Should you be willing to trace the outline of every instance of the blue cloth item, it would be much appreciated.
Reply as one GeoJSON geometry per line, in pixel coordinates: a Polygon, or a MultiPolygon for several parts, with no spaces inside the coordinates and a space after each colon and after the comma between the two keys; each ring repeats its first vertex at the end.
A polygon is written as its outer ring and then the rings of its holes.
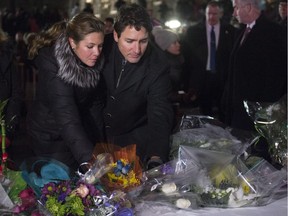
{"type": "Polygon", "coordinates": [[[22,175],[23,178],[29,186],[33,189],[35,193],[38,197],[41,196],[41,188],[46,184],[50,182],[54,182],[56,183],[62,180],[69,180],[70,178],[70,169],[64,164],[56,160],[47,158],[48,159],[44,159],[42,158],[40,159],[34,159],[26,161],[21,165],[22,175]]]}

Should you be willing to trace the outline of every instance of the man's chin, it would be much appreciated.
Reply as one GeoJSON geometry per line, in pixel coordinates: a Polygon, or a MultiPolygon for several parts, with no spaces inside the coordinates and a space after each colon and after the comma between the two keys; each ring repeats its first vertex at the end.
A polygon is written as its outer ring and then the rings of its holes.
{"type": "Polygon", "coordinates": [[[137,58],[130,58],[126,60],[130,63],[138,63],[141,58],[141,57],[137,58]]]}

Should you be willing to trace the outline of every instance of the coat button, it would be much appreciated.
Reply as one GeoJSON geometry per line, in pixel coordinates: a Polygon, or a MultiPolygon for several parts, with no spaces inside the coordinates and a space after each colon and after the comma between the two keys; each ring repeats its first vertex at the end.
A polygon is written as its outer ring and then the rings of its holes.
{"type": "Polygon", "coordinates": [[[112,114],[111,113],[107,113],[105,114],[109,117],[112,117],[112,114]]]}
{"type": "Polygon", "coordinates": [[[110,129],[112,127],[108,125],[105,126],[106,129],[110,129]]]}
{"type": "Polygon", "coordinates": [[[113,100],[115,100],[115,97],[111,95],[110,98],[113,100]]]}

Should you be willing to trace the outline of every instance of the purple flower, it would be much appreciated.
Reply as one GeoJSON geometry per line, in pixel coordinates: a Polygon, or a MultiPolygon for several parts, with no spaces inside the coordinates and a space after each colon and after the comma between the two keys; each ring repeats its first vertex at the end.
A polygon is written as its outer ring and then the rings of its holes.
{"type": "Polygon", "coordinates": [[[60,194],[64,193],[65,194],[70,194],[72,190],[70,184],[71,186],[71,182],[69,181],[63,181],[58,185],[57,190],[57,192],[60,194]]]}
{"type": "Polygon", "coordinates": [[[56,187],[55,183],[51,182],[47,184],[42,188],[42,195],[46,196],[49,195],[54,194],[56,191],[56,187]]]}
{"type": "Polygon", "coordinates": [[[162,172],[164,175],[167,174],[173,174],[174,172],[174,171],[173,167],[169,164],[163,164],[162,168],[162,172]]]}

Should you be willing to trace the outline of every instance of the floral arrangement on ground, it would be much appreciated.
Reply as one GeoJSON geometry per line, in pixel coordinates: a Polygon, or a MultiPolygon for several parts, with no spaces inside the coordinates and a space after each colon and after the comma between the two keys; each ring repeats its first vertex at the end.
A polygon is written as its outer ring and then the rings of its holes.
{"type": "Polygon", "coordinates": [[[136,201],[137,203],[148,202],[152,205],[168,205],[177,208],[189,210],[205,207],[230,208],[252,206],[262,206],[281,198],[287,194],[287,179],[286,170],[278,170],[266,161],[262,160],[249,169],[241,159],[230,154],[185,146],[180,146],[180,157],[156,168],[148,171],[143,174],[146,178],[143,189],[136,201]]]}

